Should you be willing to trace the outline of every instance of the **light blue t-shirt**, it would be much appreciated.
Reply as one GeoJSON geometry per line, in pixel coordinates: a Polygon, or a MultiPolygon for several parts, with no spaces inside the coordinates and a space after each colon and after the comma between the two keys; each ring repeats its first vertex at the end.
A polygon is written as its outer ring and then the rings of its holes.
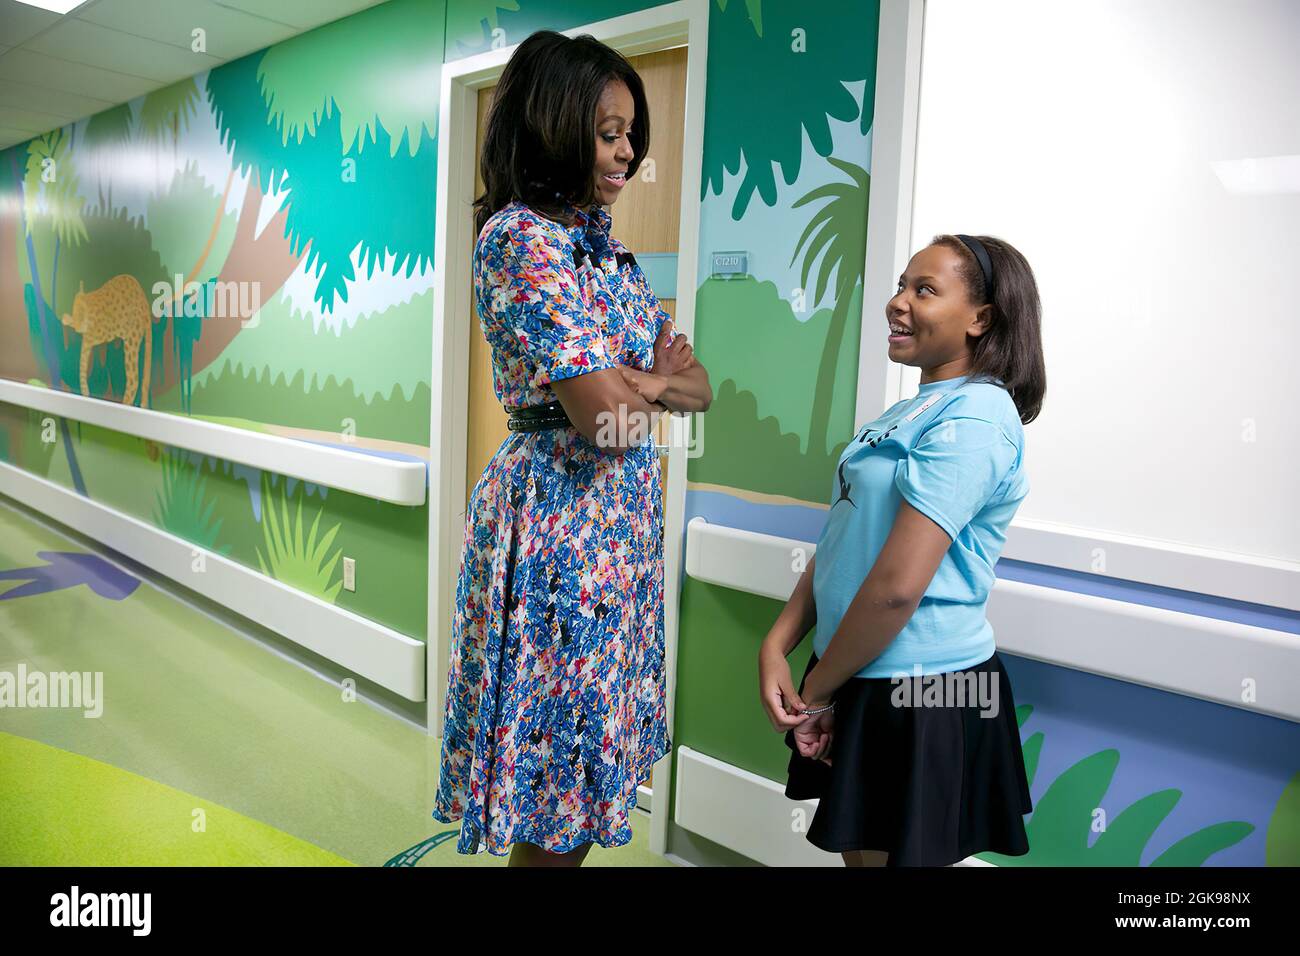
{"type": "Polygon", "coordinates": [[[993,568],[1005,542],[1006,530],[1030,486],[1022,467],[1024,435],[1015,404],[1003,386],[962,376],[921,385],[916,397],[897,403],[857,432],[841,456],[832,484],[831,509],[817,544],[813,583],[817,617],[814,651],[821,657],[884,545],[903,499],[941,526],[952,541],[913,616],[886,649],[856,675],[863,677],[913,676],[915,664],[923,675],[968,668],[987,660],[995,651],[994,633],[984,613],[994,578],[993,568]]]}

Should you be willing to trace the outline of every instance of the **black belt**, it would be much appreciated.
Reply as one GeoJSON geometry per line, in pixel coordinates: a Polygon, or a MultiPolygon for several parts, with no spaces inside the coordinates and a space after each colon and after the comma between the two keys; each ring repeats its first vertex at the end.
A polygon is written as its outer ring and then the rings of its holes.
{"type": "Polygon", "coordinates": [[[566,427],[572,424],[559,401],[537,405],[508,409],[509,417],[507,426],[510,431],[522,431],[527,432],[566,427]]]}

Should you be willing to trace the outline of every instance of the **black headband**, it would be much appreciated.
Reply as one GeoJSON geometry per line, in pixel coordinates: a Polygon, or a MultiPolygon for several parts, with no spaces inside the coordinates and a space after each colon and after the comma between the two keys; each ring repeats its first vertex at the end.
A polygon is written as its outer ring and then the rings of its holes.
{"type": "Polygon", "coordinates": [[[986,290],[988,301],[993,302],[995,290],[993,265],[987,251],[982,243],[977,239],[969,235],[957,234],[956,237],[971,250],[978,262],[981,270],[986,290]]]}

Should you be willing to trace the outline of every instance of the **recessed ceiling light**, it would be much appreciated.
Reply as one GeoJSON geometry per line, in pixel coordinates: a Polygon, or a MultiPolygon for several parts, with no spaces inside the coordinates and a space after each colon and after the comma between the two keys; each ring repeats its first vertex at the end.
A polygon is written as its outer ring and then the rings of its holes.
{"type": "Polygon", "coordinates": [[[61,15],[67,13],[74,8],[80,6],[86,0],[17,0],[17,2],[47,10],[61,15]]]}

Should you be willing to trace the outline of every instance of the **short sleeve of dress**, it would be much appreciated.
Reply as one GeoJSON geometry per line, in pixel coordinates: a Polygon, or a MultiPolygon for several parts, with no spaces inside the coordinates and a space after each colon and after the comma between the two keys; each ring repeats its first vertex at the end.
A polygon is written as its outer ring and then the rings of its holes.
{"type": "Polygon", "coordinates": [[[560,241],[542,228],[521,225],[498,236],[496,252],[489,252],[487,281],[492,309],[517,339],[531,367],[530,386],[536,390],[549,383],[616,366],[608,354],[600,328],[584,302],[572,256],[560,241]]]}
{"type": "Polygon", "coordinates": [[[1018,448],[997,424],[979,418],[952,417],[936,420],[921,433],[906,457],[899,461],[895,475],[895,484],[903,498],[938,524],[954,541],[960,532],[982,509],[1011,470],[1019,453],[1018,448]]]}

